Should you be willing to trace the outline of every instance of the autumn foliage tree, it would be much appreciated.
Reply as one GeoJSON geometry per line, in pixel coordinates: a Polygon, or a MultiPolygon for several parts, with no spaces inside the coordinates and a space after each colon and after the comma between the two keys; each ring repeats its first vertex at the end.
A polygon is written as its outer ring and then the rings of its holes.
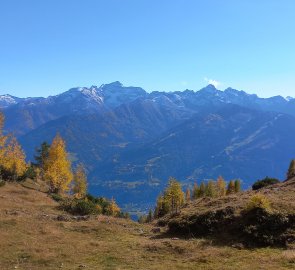
{"type": "Polygon", "coordinates": [[[169,213],[170,209],[170,206],[168,201],[166,200],[165,199],[164,195],[160,195],[157,199],[156,205],[154,213],[154,217],[157,218],[161,217],[169,213]]]}
{"type": "Polygon", "coordinates": [[[221,197],[231,194],[240,192],[241,190],[241,184],[240,180],[233,180],[229,182],[228,187],[223,177],[219,176],[216,181],[212,180],[210,180],[206,182],[202,181],[199,187],[195,182],[192,194],[192,197],[194,200],[199,198],[206,197],[212,197],[210,198],[221,197]]]}
{"type": "Polygon", "coordinates": [[[205,189],[205,193],[207,197],[211,197],[211,198],[215,197],[217,193],[216,192],[216,185],[214,181],[212,180],[208,181],[208,182],[205,189]]]}
{"type": "Polygon", "coordinates": [[[185,196],[184,192],[182,191],[181,184],[174,178],[170,178],[169,181],[168,185],[163,194],[158,197],[157,202],[157,203],[154,214],[156,218],[161,217],[168,213],[175,214],[179,212],[182,205],[184,204],[185,196]]]}
{"type": "Polygon", "coordinates": [[[228,184],[227,190],[226,194],[228,195],[236,193],[235,192],[235,184],[233,180],[231,180],[228,184]]]}
{"type": "Polygon", "coordinates": [[[87,178],[84,166],[80,163],[77,167],[74,173],[73,182],[73,188],[72,186],[73,195],[77,198],[82,198],[86,196],[87,192],[87,178]]]}
{"type": "Polygon", "coordinates": [[[184,193],[182,190],[181,185],[175,178],[171,178],[170,177],[168,186],[164,194],[164,199],[167,201],[170,208],[170,212],[173,214],[178,213],[180,209],[184,202],[184,193]]]}
{"type": "Polygon", "coordinates": [[[192,198],[195,199],[199,198],[198,197],[199,188],[197,183],[194,183],[192,194],[192,198]]]}
{"type": "Polygon", "coordinates": [[[8,135],[3,135],[4,119],[4,115],[0,112],[0,167],[3,175],[3,171],[10,180],[16,180],[20,177],[26,172],[27,166],[25,159],[26,158],[25,154],[20,145],[14,136],[8,135]]]}
{"type": "Polygon", "coordinates": [[[106,214],[112,216],[117,216],[119,215],[121,210],[120,209],[118,205],[116,203],[114,199],[112,199],[110,203],[107,205],[106,210],[106,214]]]}
{"type": "Polygon", "coordinates": [[[0,161],[2,161],[4,157],[5,147],[5,146],[7,139],[7,135],[6,137],[3,133],[4,123],[4,116],[1,112],[0,115],[0,161]]]}
{"type": "Polygon", "coordinates": [[[49,183],[51,192],[57,193],[61,193],[65,192],[69,190],[69,186],[73,178],[73,174],[71,168],[71,163],[68,157],[68,153],[67,153],[64,141],[59,134],[54,139],[51,146],[49,150],[48,156],[44,164],[44,176],[45,180],[49,183]]]}
{"type": "Polygon", "coordinates": [[[204,182],[205,181],[202,181],[199,188],[198,194],[198,198],[203,197],[206,195],[206,186],[204,182]]]}
{"type": "Polygon", "coordinates": [[[221,197],[226,195],[226,183],[223,177],[221,176],[220,175],[217,179],[217,184],[216,182],[217,187],[217,191],[218,195],[219,196],[221,197]]]}
{"type": "Polygon", "coordinates": [[[3,168],[8,171],[12,173],[13,180],[17,180],[17,178],[21,176],[26,172],[27,166],[25,159],[25,154],[20,145],[16,139],[16,138],[12,137],[9,142],[5,150],[5,154],[4,159],[3,168]]]}

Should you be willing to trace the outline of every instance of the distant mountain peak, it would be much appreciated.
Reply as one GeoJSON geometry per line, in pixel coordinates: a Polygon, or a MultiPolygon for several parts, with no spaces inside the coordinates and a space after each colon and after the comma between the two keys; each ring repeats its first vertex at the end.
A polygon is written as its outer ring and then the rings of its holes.
{"type": "Polygon", "coordinates": [[[218,90],[217,89],[213,84],[208,84],[207,86],[202,89],[214,90],[218,90]]]}
{"type": "Polygon", "coordinates": [[[95,90],[99,88],[95,85],[92,85],[90,88],[90,90],[95,90]]]}
{"type": "Polygon", "coordinates": [[[224,93],[232,95],[238,97],[238,96],[245,97],[245,96],[248,97],[259,98],[256,94],[250,94],[242,90],[238,90],[231,87],[229,87],[224,90],[224,93]]]}
{"type": "Polygon", "coordinates": [[[196,92],[198,92],[208,94],[215,94],[220,90],[216,89],[216,87],[214,85],[210,84],[208,85],[207,86],[203,88],[196,92]]]}
{"type": "Polygon", "coordinates": [[[225,91],[230,91],[228,92],[235,91],[239,91],[231,87],[229,87],[224,90],[225,91]]]}
{"type": "Polygon", "coordinates": [[[3,94],[5,95],[0,95],[0,108],[5,108],[11,105],[17,104],[20,100],[23,100],[20,98],[18,98],[14,96],[7,94],[3,94]]]}
{"type": "Polygon", "coordinates": [[[225,93],[226,93],[237,96],[241,93],[246,94],[244,91],[238,90],[231,87],[229,87],[225,89],[224,92],[225,93]]]}
{"type": "Polygon", "coordinates": [[[124,87],[122,83],[118,81],[113,82],[108,84],[102,84],[100,87],[100,89],[103,89],[108,88],[106,89],[110,88],[113,89],[122,88],[124,87]]]}
{"type": "Polygon", "coordinates": [[[288,101],[294,100],[294,98],[290,96],[288,96],[284,99],[288,101]]]}
{"type": "Polygon", "coordinates": [[[114,86],[123,87],[123,85],[120,81],[116,81],[111,83],[108,85],[114,86]]]}
{"type": "Polygon", "coordinates": [[[3,94],[5,95],[0,95],[0,99],[2,100],[6,99],[7,100],[18,99],[18,98],[9,94],[3,94]]]}
{"type": "Polygon", "coordinates": [[[246,92],[242,90],[238,90],[231,87],[229,87],[225,89],[224,92],[233,93],[246,93],[246,92]]]}

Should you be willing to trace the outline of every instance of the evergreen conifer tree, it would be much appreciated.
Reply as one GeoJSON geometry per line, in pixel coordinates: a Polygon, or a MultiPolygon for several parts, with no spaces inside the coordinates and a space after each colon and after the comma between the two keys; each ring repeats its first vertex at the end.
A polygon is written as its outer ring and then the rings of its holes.
{"type": "Polygon", "coordinates": [[[36,149],[36,155],[34,157],[36,161],[36,163],[34,165],[38,167],[42,170],[43,170],[45,162],[49,155],[49,153],[50,145],[46,142],[44,141],[40,146],[40,147],[36,149]]]}

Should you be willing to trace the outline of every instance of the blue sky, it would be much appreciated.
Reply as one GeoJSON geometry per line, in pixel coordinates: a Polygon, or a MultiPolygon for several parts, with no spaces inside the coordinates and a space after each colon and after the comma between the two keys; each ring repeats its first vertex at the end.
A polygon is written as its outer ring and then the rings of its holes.
{"type": "Polygon", "coordinates": [[[187,88],[197,90],[212,81],[217,84],[219,89],[225,89],[229,86],[265,97],[276,95],[295,96],[295,0],[132,0],[0,0],[0,94],[9,93],[18,96],[47,96],[62,92],[72,87],[97,85],[119,80],[125,85],[141,86],[148,91],[158,90],[165,91],[183,90],[187,88]]]}

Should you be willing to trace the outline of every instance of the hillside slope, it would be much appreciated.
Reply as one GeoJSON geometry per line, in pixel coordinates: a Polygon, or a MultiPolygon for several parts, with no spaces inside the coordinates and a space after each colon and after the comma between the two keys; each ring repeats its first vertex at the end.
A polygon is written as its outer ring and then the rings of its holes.
{"type": "Polygon", "coordinates": [[[16,269],[33,270],[48,269],[52,270],[61,269],[86,269],[97,270],[111,269],[204,269],[249,269],[290,269],[294,268],[295,258],[294,251],[288,251],[276,248],[246,249],[237,249],[229,245],[213,245],[211,240],[199,239],[180,239],[165,235],[151,233],[152,226],[136,224],[130,221],[100,216],[94,217],[87,221],[58,221],[58,215],[66,215],[56,209],[57,203],[53,201],[44,193],[22,187],[18,184],[7,184],[0,189],[0,270],[16,269]]]}
{"type": "Polygon", "coordinates": [[[159,223],[168,225],[168,230],[170,233],[184,235],[190,237],[209,237],[218,242],[230,242],[250,246],[267,246],[272,245],[295,247],[295,204],[294,200],[295,192],[295,178],[270,186],[255,191],[240,192],[239,194],[226,196],[214,199],[210,198],[201,198],[191,202],[182,209],[180,214],[173,217],[165,216],[159,223]],[[249,204],[256,197],[269,201],[270,207],[267,203],[261,204],[260,201],[250,208],[249,204]]]}

